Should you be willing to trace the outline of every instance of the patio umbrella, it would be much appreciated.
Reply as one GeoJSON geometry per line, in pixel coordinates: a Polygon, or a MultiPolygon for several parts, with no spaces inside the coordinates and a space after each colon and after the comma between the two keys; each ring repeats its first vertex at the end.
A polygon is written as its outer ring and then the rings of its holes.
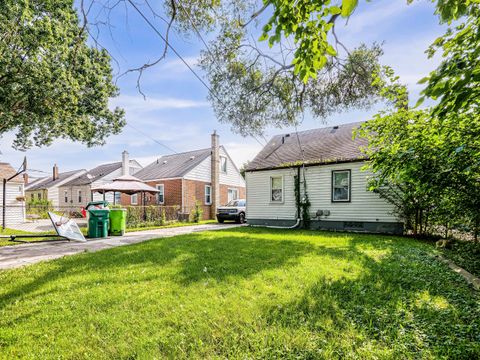
{"type": "Polygon", "coordinates": [[[131,195],[137,193],[158,193],[159,190],[145,183],[141,180],[133,176],[129,175],[122,175],[111,182],[93,187],[90,191],[102,193],[111,192],[119,192],[131,195]]]}

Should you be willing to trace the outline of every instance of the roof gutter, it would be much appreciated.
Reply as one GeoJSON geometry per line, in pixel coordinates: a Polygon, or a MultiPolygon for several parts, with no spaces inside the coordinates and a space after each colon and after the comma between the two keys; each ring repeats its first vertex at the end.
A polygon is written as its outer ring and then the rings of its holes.
{"type": "Polygon", "coordinates": [[[298,163],[290,165],[282,166],[275,166],[263,168],[253,169],[248,169],[244,171],[248,172],[254,172],[274,170],[287,169],[296,168],[304,166],[307,167],[318,166],[322,166],[338,164],[347,163],[362,162],[370,160],[367,158],[356,158],[358,159],[340,160],[332,161],[328,162],[308,163],[302,164],[304,163],[298,163]]]}

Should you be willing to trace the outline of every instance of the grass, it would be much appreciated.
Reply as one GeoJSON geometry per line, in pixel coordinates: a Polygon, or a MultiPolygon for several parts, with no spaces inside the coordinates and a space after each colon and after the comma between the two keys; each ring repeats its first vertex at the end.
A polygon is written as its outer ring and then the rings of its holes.
{"type": "MultiPolygon", "coordinates": [[[[27,235],[34,234],[36,233],[6,228],[4,229],[0,228],[0,236],[10,235],[16,234],[17,235],[27,235]]],[[[2,238],[0,237],[0,246],[14,245],[21,244],[18,242],[13,242],[9,241],[9,238],[2,238]]],[[[27,240],[32,242],[46,240],[52,238],[47,238],[39,236],[40,237],[36,238],[20,239],[21,240],[27,240]]],[[[52,232],[42,233],[43,234],[55,234],[55,231],[50,231],[52,232]]]]}
{"type": "Polygon", "coordinates": [[[459,266],[463,268],[479,278],[480,276],[480,243],[472,241],[453,241],[451,248],[444,248],[440,249],[445,256],[449,258],[459,266]]]}
{"type": "Polygon", "coordinates": [[[242,228],[179,236],[149,241],[139,244],[72,256],[19,269],[0,272],[0,358],[37,358],[140,358],[203,358],[418,359],[448,358],[471,359],[480,357],[480,297],[465,281],[433,256],[435,249],[429,244],[409,239],[383,236],[242,228]]]}
{"type": "MultiPolygon", "coordinates": [[[[187,222],[176,222],[161,226],[138,227],[134,228],[127,228],[125,232],[143,231],[170,228],[189,226],[196,225],[211,224],[217,222],[214,220],[205,220],[197,223],[187,222]]],[[[3,231],[0,227],[0,235],[10,235],[14,234],[18,235],[33,234],[38,234],[35,232],[30,232],[12,229],[7,228],[3,231]]],[[[0,238],[0,247],[3,246],[17,245],[22,243],[16,242],[12,242],[7,238],[0,238]]],[[[52,238],[42,238],[40,234],[38,238],[21,239],[26,240],[33,242],[49,239],[52,238]]],[[[89,230],[85,227],[79,227],[84,236],[87,236],[89,230]]],[[[44,232],[41,234],[55,234],[54,230],[48,232],[44,232]]]]}
{"type": "Polygon", "coordinates": [[[195,225],[199,225],[216,223],[216,220],[202,220],[197,223],[191,222],[180,222],[176,221],[165,225],[140,227],[127,228],[126,231],[127,232],[142,231],[159,229],[170,228],[189,226],[195,225]]]}

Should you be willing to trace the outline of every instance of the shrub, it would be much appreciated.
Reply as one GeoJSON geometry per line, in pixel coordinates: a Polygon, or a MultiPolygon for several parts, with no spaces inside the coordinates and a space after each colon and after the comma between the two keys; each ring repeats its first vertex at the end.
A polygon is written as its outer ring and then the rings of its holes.
{"type": "Polygon", "coordinates": [[[191,213],[190,214],[190,221],[197,223],[202,220],[203,216],[203,207],[199,201],[196,201],[195,205],[191,213]]]}

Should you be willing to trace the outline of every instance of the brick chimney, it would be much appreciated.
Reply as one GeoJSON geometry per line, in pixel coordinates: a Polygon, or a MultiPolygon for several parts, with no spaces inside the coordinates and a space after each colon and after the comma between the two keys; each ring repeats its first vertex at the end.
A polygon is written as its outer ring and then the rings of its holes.
{"type": "Polygon", "coordinates": [[[28,173],[23,173],[23,175],[24,185],[28,185],[29,181],[28,173]]]}
{"type": "Polygon", "coordinates": [[[217,207],[220,206],[220,190],[219,177],[220,165],[219,142],[219,137],[215,130],[211,136],[211,188],[212,192],[211,197],[212,202],[211,209],[211,218],[215,219],[217,207]]]}
{"type": "Polygon", "coordinates": [[[53,170],[52,177],[54,181],[59,178],[59,173],[57,164],[56,163],[53,167],[53,170]]]}
{"type": "Polygon", "coordinates": [[[125,149],[122,153],[122,175],[129,175],[129,154],[125,149]]]}

